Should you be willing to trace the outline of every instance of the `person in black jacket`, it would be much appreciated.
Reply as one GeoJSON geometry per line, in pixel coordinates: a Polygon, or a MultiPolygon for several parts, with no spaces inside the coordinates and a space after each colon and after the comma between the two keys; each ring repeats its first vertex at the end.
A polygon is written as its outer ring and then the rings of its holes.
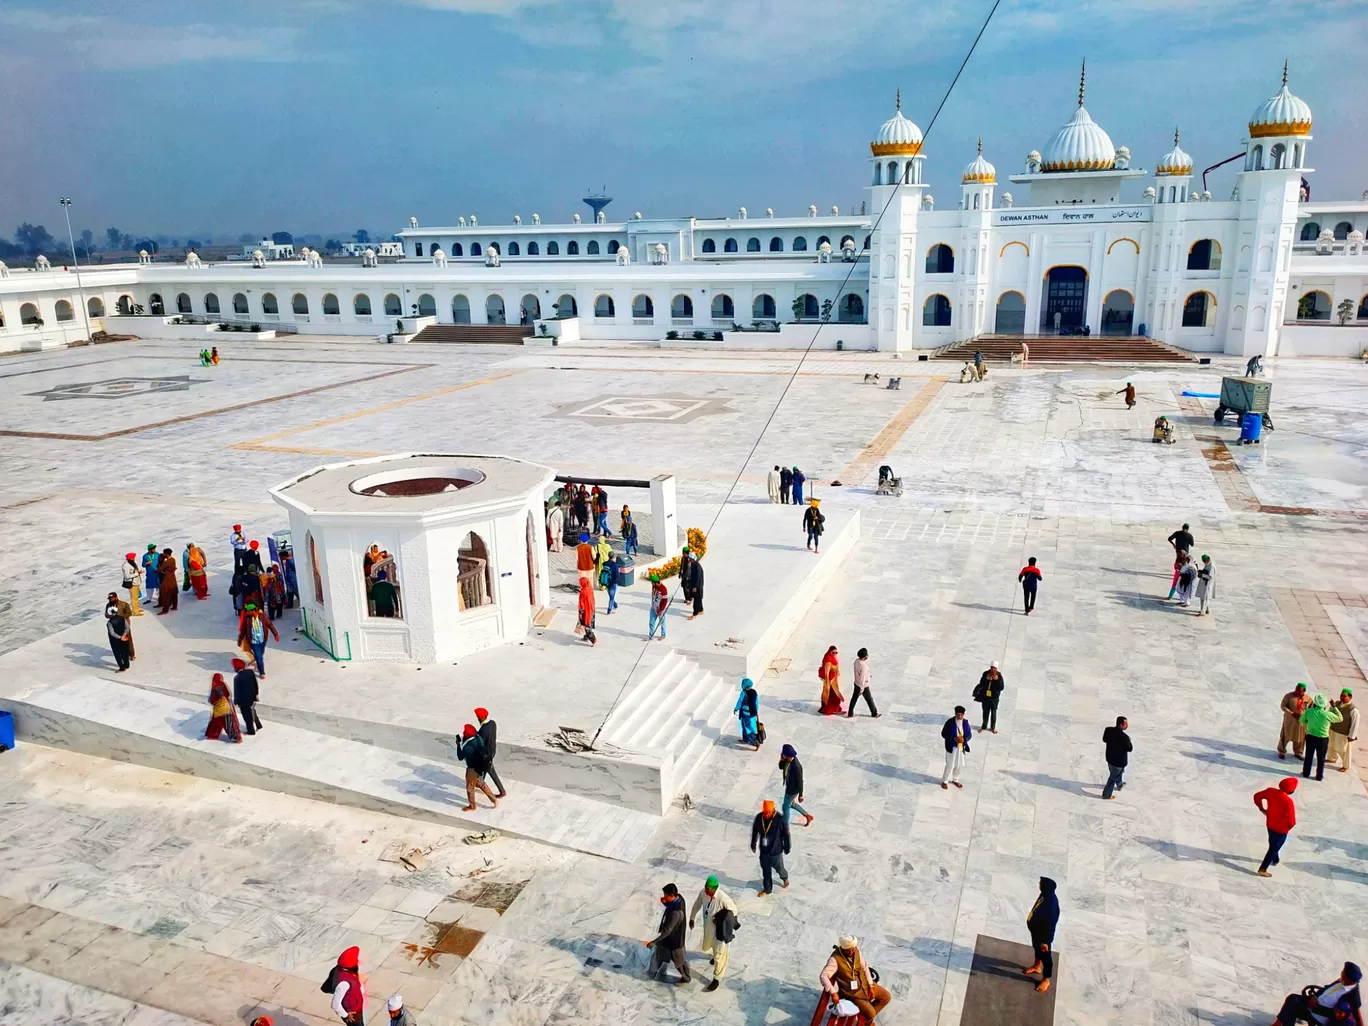
{"type": "Polygon", "coordinates": [[[791,492],[793,480],[792,470],[785,466],[780,468],[780,492],[782,505],[791,503],[791,492]]]}
{"type": "Polygon", "coordinates": [[[1113,791],[1124,788],[1123,774],[1128,764],[1128,755],[1134,749],[1127,733],[1128,721],[1125,716],[1118,716],[1115,725],[1104,730],[1103,737],[1106,761],[1109,769],[1109,776],[1102,795],[1103,799],[1114,799],[1113,791]]]}
{"type": "Polygon", "coordinates": [[[653,978],[662,977],[667,962],[673,962],[681,977],[675,986],[685,986],[692,979],[685,955],[685,947],[687,920],[686,903],[673,882],[662,887],[661,903],[664,908],[657,937],[643,941],[644,946],[653,951],[647,975],[653,978]]]}
{"type": "Polygon", "coordinates": [[[474,726],[468,723],[463,726],[463,736],[457,746],[457,757],[466,763],[465,779],[467,798],[467,805],[462,811],[471,812],[476,810],[475,791],[478,787],[497,808],[497,798],[484,781],[484,777],[489,771],[488,757],[484,742],[474,726]]]}
{"type": "Polygon", "coordinates": [[[497,725],[489,716],[488,710],[483,708],[474,709],[478,725],[478,733],[484,744],[486,761],[488,767],[487,774],[492,780],[497,790],[496,798],[504,798],[507,793],[495,768],[494,764],[497,748],[497,725]]]}
{"type": "Polygon", "coordinates": [[[772,874],[777,870],[785,890],[789,885],[789,876],[782,857],[790,852],[790,833],[787,823],[777,813],[773,801],[765,800],[762,805],[762,811],[754,818],[750,846],[753,853],[758,851],[762,877],[762,888],[758,893],[761,897],[772,893],[772,874]]]}
{"type": "Polygon", "coordinates": [[[247,735],[254,735],[262,725],[254,709],[259,697],[259,685],[256,673],[245,661],[235,657],[232,661],[232,667],[236,672],[232,682],[233,702],[239,708],[247,735]]]}
{"type": "Polygon", "coordinates": [[[1053,953],[1052,948],[1060,912],[1056,891],[1056,881],[1042,876],[1039,881],[1040,894],[1027,917],[1026,921],[1036,959],[1032,965],[1023,969],[1023,975],[1041,974],[1042,978],[1035,988],[1038,993],[1048,991],[1053,973],[1053,953]]]}
{"type": "Polygon", "coordinates": [[[819,506],[820,500],[811,498],[803,516],[803,525],[807,538],[807,549],[816,552],[820,552],[820,539],[824,529],[825,516],[820,512],[819,506]]]}
{"type": "Polygon", "coordinates": [[[990,731],[997,734],[996,722],[999,697],[1005,686],[1005,680],[1000,672],[998,661],[992,661],[989,669],[982,674],[980,680],[973,693],[973,699],[981,705],[982,713],[981,731],[990,731]]]}
{"type": "Polygon", "coordinates": [[[681,562],[681,571],[682,583],[686,584],[685,596],[692,601],[693,612],[687,619],[693,619],[704,613],[703,601],[704,591],[704,572],[700,560],[693,556],[686,565],[681,562]],[[683,579],[685,572],[688,578],[683,579]]]}
{"type": "Polygon", "coordinates": [[[796,808],[799,813],[805,817],[804,826],[810,825],[814,817],[805,810],[801,804],[804,797],[804,785],[803,768],[797,757],[796,749],[791,745],[783,744],[779,766],[785,789],[782,810],[784,821],[787,826],[790,821],[790,810],[796,808]]]}
{"type": "Polygon", "coordinates": [[[963,770],[964,755],[970,751],[970,742],[972,735],[970,724],[965,717],[966,709],[962,706],[956,706],[952,717],[946,720],[941,731],[946,753],[946,760],[941,785],[942,789],[948,789],[949,783],[953,783],[956,788],[963,788],[959,778],[963,770]]]}

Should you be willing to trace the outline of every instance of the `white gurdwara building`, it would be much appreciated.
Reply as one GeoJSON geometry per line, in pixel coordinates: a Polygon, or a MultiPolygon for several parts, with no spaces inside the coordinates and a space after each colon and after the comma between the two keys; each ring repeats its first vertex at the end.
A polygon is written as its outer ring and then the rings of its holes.
{"type": "Polygon", "coordinates": [[[1080,95],[1070,118],[1008,178],[1017,196],[1005,190],[982,147],[963,170],[957,195],[936,200],[929,193],[922,131],[897,108],[871,142],[861,215],[809,207],[804,217],[776,217],[772,210],[723,218],[644,218],[547,224],[536,214],[497,226],[462,216],[454,226],[420,227],[416,218],[388,244],[401,258],[363,250],[360,265],[303,253],[296,259],[251,259],[209,265],[198,260],[81,269],[81,281],[68,269],[0,270],[0,349],[35,348],[80,338],[99,328],[150,337],[193,336],[209,344],[215,323],[244,323],[308,334],[375,335],[432,324],[509,325],[570,339],[682,339],[733,347],[807,347],[816,322],[830,320],[817,345],[899,351],[932,349],[987,333],[1032,334],[1084,330],[1094,335],[1144,334],[1190,351],[1250,355],[1357,355],[1368,347],[1368,201],[1309,202],[1311,109],[1289,90],[1285,69],[1280,90],[1253,110],[1230,196],[1212,197],[1175,131],[1173,148],[1146,171],[1093,120],[1080,95]]]}

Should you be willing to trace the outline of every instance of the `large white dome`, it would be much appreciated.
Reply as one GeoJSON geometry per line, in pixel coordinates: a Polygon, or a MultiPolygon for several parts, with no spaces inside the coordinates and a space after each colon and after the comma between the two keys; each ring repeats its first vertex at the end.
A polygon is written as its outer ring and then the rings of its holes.
{"type": "Polygon", "coordinates": [[[995,184],[995,167],[982,156],[982,143],[981,138],[978,143],[978,153],[974,161],[967,165],[962,175],[962,184],[995,184]]]}
{"type": "Polygon", "coordinates": [[[1156,175],[1169,175],[1186,176],[1191,175],[1193,166],[1192,158],[1179,146],[1179,134],[1176,129],[1173,148],[1161,158],[1155,171],[1156,175]]]}
{"type": "Polygon", "coordinates": [[[871,145],[871,153],[876,156],[892,155],[913,156],[920,154],[923,137],[920,128],[901,113],[900,94],[899,90],[894,117],[884,122],[871,145]]]}
{"type": "Polygon", "coordinates": [[[1279,92],[1262,103],[1251,116],[1248,126],[1250,137],[1260,137],[1290,135],[1309,135],[1312,124],[1312,113],[1308,104],[1290,92],[1287,83],[1287,69],[1285,64],[1282,87],[1279,92]]]}
{"type": "Polygon", "coordinates": [[[1086,109],[1080,104],[1071,120],[1060,128],[1047,144],[1043,151],[1042,170],[1048,172],[1107,170],[1114,166],[1116,153],[1111,140],[1105,131],[1092,120],[1086,109]]]}

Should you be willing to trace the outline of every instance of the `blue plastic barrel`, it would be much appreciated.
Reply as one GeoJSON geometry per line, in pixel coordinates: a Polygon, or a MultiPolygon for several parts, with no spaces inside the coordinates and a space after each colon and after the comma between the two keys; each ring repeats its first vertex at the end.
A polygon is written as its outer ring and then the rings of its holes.
{"type": "Polygon", "coordinates": [[[15,747],[15,730],[13,716],[7,711],[0,711],[0,752],[11,750],[15,747]]]}
{"type": "Polygon", "coordinates": [[[1261,437],[1262,425],[1262,414],[1246,412],[1241,415],[1241,432],[1239,441],[1244,444],[1258,443],[1261,437]]]}

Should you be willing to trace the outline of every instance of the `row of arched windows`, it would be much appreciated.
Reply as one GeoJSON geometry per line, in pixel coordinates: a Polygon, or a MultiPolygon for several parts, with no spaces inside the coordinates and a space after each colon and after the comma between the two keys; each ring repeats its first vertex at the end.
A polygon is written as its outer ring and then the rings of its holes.
{"type": "MultiPolygon", "coordinates": [[[[496,242],[487,243],[483,249],[478,242],[463,243],[452,241],[446,252],[449,257],[462,257],[468,255],[472,257],[479,257],[491,252],[509,256],[543,256],[541,246],[535,239],[522,244],[515,240],[508,241],[506,250],[496,242]]],[[[585,250],[586,255],[616,254],[621,245],[617,239],[610,239],[602,249],[598,240],[591,240],[586,243],[585,250]]],[[[545,256],[561,256],[559,241],[552,240],[545,243],[545,256]]],[[[577,240],[569,240],[565,247],[566,255],[580,255],[580,245],[577,240]]],[[[415,256],[424,256],[424,242],[415,242],[415,256]]],[[[440,243],[431,243],[426,251],[430,256],[433,250],[440,247],[440,243]]]]}
{"type": "Polygon", "coordinates": [[[1246,171],[1252,171],[1297,168],[1304,168],[1305,146],[1298,142],[1291,151],[1284,143],[1278,143],[1269,148],[1266,161],[1263,145],[1258,143],[1249,150],[1246,162],[1246,171]]]}
{"type": "MultiPolygon", "coordinates": [[[[1300,241],[1316,241],[1322,229],[1319,223],[1312,221],[1303,225],[1300,234],[1300,241]]],[[[1333,235],[1336,240],[1346,240],[1349,233],[1355,229],[1350,221],[1341,221],[1334,226],[1333,235]]]]}
{"type": "MultiPolygon", "coordinates": [[[[1333,312],[1333,302],[1331,296],[1323,290],[1312,290],[1305,293],[1298,299],[1296,320],[1330,320],[1333,312]]],[[[1364,295],[1359,302],[1355,316],[1359,320],[1368,320],[1368,295],[1364,295]]]]}
{"type": "MultiPolygon", "coordinates": [[[[808,241],[805,236],[796,236],[789,247],[791,252],[804,252],[808,250],[808,241]]],[[[785,252],[785,244],[783,238],[776,236],[769,239],[768,252],[785,252]]],[[[717,240],[710,237],[704,239],[701,248],[701,253],[712,254],[717,252],[717,240]]],[[[727,238],[723,243],[723,253],[740,252],[737,238],[727,238]]],[[[746,252],[762,252],[762,244],[760,238],[752,237],[747,240],[746,252]]],[[[842,250],[855,244],[854,236],[847,235],[842,237],[836,249],[842,250]]],[[[820,249],[823,243],[831,244],[831,238],[823,234],[816,239],[813,249],[820,249]]]]}

